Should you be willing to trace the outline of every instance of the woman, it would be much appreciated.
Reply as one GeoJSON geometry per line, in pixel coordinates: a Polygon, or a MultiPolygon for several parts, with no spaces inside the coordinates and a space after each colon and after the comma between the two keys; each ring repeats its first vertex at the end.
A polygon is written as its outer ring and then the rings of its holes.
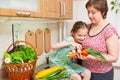
{"type": "Polygon", "coordinates": [[[112,63],[117,61],[118,60],[119,52],[119,38],[118,34],[116,30],[111,23],[109,23],[106,19],[106,17],[108,10],[107,0],[88,0],[88,2],[86,4],[86,8],[88,12],[88,16],[91,22],[90,26],[89,24],[89,29],[87,37],[85,39],[82,43],[83,48],[90,48],[94,50],[98,50],[96,51],[101,52],[101,54],[105,57],[106,61],[103,66],[103,64],[101,64],[101,61],[96,58],[97,57],[91,56],[90,55],[86,58],[88,59],[83,60],[83,66],[85,66],[92,72],[91,76],[91,80],[113,80],[114,71],[113,68],[112,63]]]}

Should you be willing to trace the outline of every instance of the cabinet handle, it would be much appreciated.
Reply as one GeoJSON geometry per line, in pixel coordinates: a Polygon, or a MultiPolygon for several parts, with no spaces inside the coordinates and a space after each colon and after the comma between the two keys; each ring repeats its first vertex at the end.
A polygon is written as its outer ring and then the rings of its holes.
{"type": "Polygon", "coordinates": [[[61,18],[64,14],[63,13],[63,3],[64,2],[60,1],[60,16],[61,18]]]}
{"type": "Polygon", "coordinates": [[[66,6],[64,1],[63,6],[63,16],[67,15],[66,14],[66,6]]]}
{"type": "Polygon", "coordinates": [[[20,16],[24,16],[27,17],[31,16],[31,13],[29,12],[16,12],[16,15],[20,16]]]}

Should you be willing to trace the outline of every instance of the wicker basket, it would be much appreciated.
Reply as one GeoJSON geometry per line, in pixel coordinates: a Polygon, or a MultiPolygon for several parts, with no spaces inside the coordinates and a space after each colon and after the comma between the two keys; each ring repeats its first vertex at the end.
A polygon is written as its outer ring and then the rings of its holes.
{"type": "MultiPolygon", "coordinates": [[[[36,64],[36,60],[30,63],[18,64],[16,64],[4,63],[4,66],[5,70],[8,74],[9,80],[31,80],[32,78],[32,76],[34,73],[35,68],[36,64]]],[[[20,42],[30,45],[36,52],[36,50],[30,43],[23,41],[17,41],[13,43],[8,47],[7,52],[8,52],[12,45],[15,44],[22,43],[20,42]]],[[[36,54],[37,56],[37,51],[36,54]]]]}

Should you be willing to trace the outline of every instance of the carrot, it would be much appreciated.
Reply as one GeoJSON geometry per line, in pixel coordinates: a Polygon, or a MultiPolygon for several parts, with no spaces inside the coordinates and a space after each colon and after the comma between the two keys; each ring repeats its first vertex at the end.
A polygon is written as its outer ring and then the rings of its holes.
{"type": "Polygon", "coordinates": [[[80,51],[82,52],[77,52],[73,53],[72,51],[69,52],[67,56],[71,58],[72,58],[78,55],[81,55],[82,58],[84,58],[88,56],[88,52],[85,50],[80,51]]]}

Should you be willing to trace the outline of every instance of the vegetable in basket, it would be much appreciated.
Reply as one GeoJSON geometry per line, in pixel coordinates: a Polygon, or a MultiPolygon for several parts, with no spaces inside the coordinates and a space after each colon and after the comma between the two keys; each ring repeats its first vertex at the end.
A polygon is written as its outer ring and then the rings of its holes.
{"type": "Polygon", "coordinates": [[[5,63],[11,63],[12,61],[11,62],[12,59],[9,53],[5,52],[4,55],[4,59],[5,63]]]}
{"type": "Polygon", "coordinates": [[[10,61],[6,63],[15,63],[20,64],[26,62],[32,62],[36,60],[37,59],[36,54],[33,48],[22,45],[19,46],[15,47],[11,50],[9,52],[5,52],[4,56],[5,64],[6,62],[7,56],[11,57],[10,58],[10,61]]]}
{"type": "Polygon", "coordinates": [[[36,47],[35,49],[33,45],[28,42],[26,42],[21,40],[19,41],[15,41],[14,43],[10,44],[5,53],[4,54],[4,64],[3,66],[8,75],[9,79],[12,80],[31,80],[32,76],[34,73],[35,68],[36,64],[36,58],[37,60],[36,55],[37,54],[36,47]],[[30,47],[22,45],[18,45],[22,43],[27,44],[30,46],[30,47]],[[6,61],[7,58],[11,59],[9,60],[11,61],[6,61]],[[15,46],[12,45],[14,44],[15,46]]]}

